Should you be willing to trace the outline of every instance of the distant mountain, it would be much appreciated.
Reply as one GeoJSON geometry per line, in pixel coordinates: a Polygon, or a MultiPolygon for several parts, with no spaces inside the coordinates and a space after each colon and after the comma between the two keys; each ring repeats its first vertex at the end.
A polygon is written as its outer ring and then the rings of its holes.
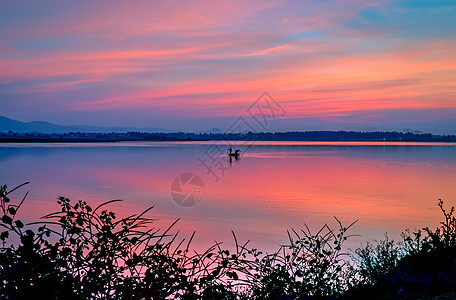
{"type": "Polygon", "coordinates": [[[42,121],[23,122],[15,120],[2,116],[0,116],[0,132],[4,131],[27,132],[52,133],[81,132],[98,132],[102,133],[113,132],[127,132],[131,131],[152,132],[163,132],[161,133],[177,132],[174,130],[172,130],[154,127],[139,128],[133,127],[102,127],[98,126],[78,125],[64,126],[42,121]]]}
{"type": "Polygon", "coordinates": [[[206,131],[202,132],[204,133],[213,134],[220,134],[224,132],[221,129],[217,128],[213,128],[211,129],[210,129],[206,131]]]}

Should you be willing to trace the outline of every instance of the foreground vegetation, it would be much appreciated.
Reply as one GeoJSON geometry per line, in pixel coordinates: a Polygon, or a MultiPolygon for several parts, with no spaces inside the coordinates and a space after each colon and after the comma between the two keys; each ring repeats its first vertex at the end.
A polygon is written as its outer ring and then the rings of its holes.
{"type": "Polygon", "coordinates": [[[336,219],[339,226],[335,230],[326,225],[313,234],[307,227],[299,231],[291,230],[288,234],[289,244],[280,246],[276,253],[268,254],[249,247],[248,242],[239,244],[233,232],[236,249],[232,252],[225,249],[218,242],[204,252],[191,251],[192,236],[187,240],[170,233],[173,225],[162,232],[152,226],[152,220],[146,217],[151,208],[139,214],[117,219],[115,213],[105,209],[109,204],[120,200],[109,201],[93,208],[83,200],[72,204],[66,197],[59,197],[58,202],[60,209],[43,217],[41,221],[26,225],[15,217],[23,204],[27,194],[19,201],[11,201],[10,196],[22,186],[9,190],[4,186],[0,187],[0,208],[2,212],[0,237],[2,244],[0,251],[0,299],[7,299],[91,299],[310,299],[315,298],[366,299],[402,299],[430,297],[438,295],[454,296],[456,275],[456,220],[453,207],[446,212],[442,200],[438,204],[445,218],[437,230],[425,228],[416,232],[404,231],[400,243],[387,238],[382,241],[367,244],[347,254],[342,252],[343,243],[351,236],[346,233],[354,223],[345,226],[336,219]]]}

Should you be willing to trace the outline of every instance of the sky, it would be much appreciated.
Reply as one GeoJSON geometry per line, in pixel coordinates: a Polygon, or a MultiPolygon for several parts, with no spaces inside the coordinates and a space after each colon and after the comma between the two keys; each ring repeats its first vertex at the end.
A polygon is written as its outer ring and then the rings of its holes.
{"type": "Polygon", "coordinates": [[[249,107],[266,91],[281,109],[281,114],[270,118],[263,130],[279,131],[294,130],[381,130],[418,131],[456,135],[456,0],[425,0],[389,1],[346,0],[292,1],[279,0],[221,1],[208,0],[180,1],[171,0],[161,1],[31,1],[3,0],[0,10],[0,115],[23,121],[43,120],[63,125],[81,124],[103,126],[157,127],[187,131],[201,131],[216,127],[226,131],[240,116],[257,127],[249,113],[249,107]]]}

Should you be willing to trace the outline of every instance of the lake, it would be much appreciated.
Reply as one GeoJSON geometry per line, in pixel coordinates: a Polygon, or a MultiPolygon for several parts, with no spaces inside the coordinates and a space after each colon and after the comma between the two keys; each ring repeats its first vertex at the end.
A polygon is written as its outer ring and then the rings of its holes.
{"type": "Polygon", "coordinates": [[[12,198],[17,200],[29,191],[27,200],[19,212],[19,218],[26,221],[35,221],[41,216],[58,209],[56,196],[65,196],[74,201],[81,199],[94,205],[113,199],[125,200],[109,207],[120,216],[140,212],[150,206],[155,206],[148,216],[156,219],[155,226],[164,229],[179,217],[173,232],[180,231],[180,236],[188,237],[196,230],[194,245],[198,249],[209,246],[215,241],[224,241],[227,247],[234,245],[230,230],[235,231],[240,241],[251,240],[251,245],[271,251],[287,241],[286,229],[302,229],[305,222],[313,231],[327,223],[336,227],[335,215],[345,224],[359,220],[350,233],[362,235],[349,240],[348,246],[358,247],[361,241],[381,239],[386,232],[396,239],[405,228],[436,227],[442,216],[436,204],[441,197],[449,206],[456,200],[456,144],[405,143],[301,142],[255,142],[243,151],[239,160],[234,159],[230,162],[226,154],[227,142],[138,142],[67,144],[0,144],[0,184],[6,184],[11,188],[26,181],[32,182],[13,194],[12,198]],[[183,204],[175,196],[184,195],[197,191],[196,205],[183,204]],[[184,184],[187,175],[175,178],[184,173],[196,174],[205,186],[184,184]],[[172,183],[183,178],[181,192],[172,183]],[[211,160],[217,162],[211,170],[205,167],[211,160]]]}

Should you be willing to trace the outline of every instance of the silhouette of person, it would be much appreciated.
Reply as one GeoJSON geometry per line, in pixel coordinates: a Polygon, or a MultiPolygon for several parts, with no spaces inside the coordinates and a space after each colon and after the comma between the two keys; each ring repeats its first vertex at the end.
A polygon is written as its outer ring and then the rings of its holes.
{"type": "Polygon", "coordinates": [[[232,147],[228,148],[229,152],[229,154],[232,154],[232,147]]]}

